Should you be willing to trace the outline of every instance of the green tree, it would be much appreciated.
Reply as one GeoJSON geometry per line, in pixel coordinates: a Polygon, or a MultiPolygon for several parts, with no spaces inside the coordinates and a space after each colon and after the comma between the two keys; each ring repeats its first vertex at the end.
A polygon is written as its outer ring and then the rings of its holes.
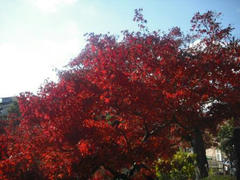
{"type": "Polygon", "coordinates": [[[234,123],[233,119],[229,119],[231,120],[227,120],[223,125],[220,126],[219,132],[218,130],[217,140],[219,143],[219,147],[226,155],[230,161],[232,161],[233,147],[228,145],[227,141],[228,142],[232,138],[233,134],[234,125],[232,124],[234,123]]]}

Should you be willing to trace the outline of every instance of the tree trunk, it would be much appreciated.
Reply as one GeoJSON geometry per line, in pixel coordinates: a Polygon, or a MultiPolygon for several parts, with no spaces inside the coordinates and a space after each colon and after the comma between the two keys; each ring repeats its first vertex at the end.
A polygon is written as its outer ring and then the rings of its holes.
{"type": "Polygon", "coordinates": [[[233,138],[234,152],[236,157],[235,161],[236,159],[236,176],[237,180],[240,180],[240,127],[235,127],[237,128],[234,128],[233,134],[233,138]]]}
{"type": "Polygon", "coordinates": [[[197,155],[196,161],[197,159],[197,164],[200,174],[200,178],[203,178],[208,176],[208,164],[206,156],[206,150],[205,152],[204,142],[203,140],[201,131],[197,128],[196,129],[195,127],[193,140],[192,143],[194,153],[197,155]]]}

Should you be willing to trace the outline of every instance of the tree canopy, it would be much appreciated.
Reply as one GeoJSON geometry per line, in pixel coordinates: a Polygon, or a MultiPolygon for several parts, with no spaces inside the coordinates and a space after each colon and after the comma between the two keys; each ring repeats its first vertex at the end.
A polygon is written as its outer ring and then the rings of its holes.
{"type": "Polygon", "coordinates": [[[196,13],[191,21],[192,27],[190,34],[184,35],[178,27],[173,27],[167,34],[156,31],[150,32],[147,28],[146,21],[141,14],[141,10],[137,10],[134,19],[138,23],[140,28],[139,32],[123,31],[121,39],[111,34],[88,34],[88,43],[78,56],[69,63],[68,69],[59,72],[59,83],[48,82],[41,89],[37,95],[30,93],[23,93],[18,97],[21,117],[16,117],[20,122],[19,126],[13,131],[10,126],[1,137],[1,152],[0,175],[4,179],[23,179],[29,177],[52,179],[65,179],[69,178],[88,179],[102,166],[116,178],[124,175],[123,168],[137,170],[124,174],[126,178],[133,177],[135,171],[143,169],[147,175],[152,172],[152,165],[158,157],[166,158],[172,155],[183,141],[182,137],[186,137],[193,134],[194,129],[215,131],[218,123],[229,117],[239,118],[240,94],[239,88],[240,76],[240,49],[238,40],[233,39],[231,35],[231,26],[223,28],[217,20],[219,15],[210,11],[204,14],[196,13]]]}

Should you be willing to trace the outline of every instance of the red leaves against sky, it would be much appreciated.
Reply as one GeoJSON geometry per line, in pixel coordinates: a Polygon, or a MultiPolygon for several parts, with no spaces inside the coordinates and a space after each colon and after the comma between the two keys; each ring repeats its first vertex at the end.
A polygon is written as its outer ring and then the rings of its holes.
{"type": "Polygon", "coordinates": [[[214,19],[215,15],[211,12],[201,15],[197,13],[192,20],[193,30],[197,36],[184,36],[178,28],[174,28],[167,34],[161,35],[157,32],[149,32],[145,26],[146,22],[138,10],[135,19],[140,25],[142,32],[132,33],[127,31],[123,32],[123,40],[117,40],[115,36],[89,34],[88,43],[77,58],[70,62],[69,69],[60,73],[58,83],[47,83],[36,96],[30,93],[23,94],[18,98],[21,112],[20,124],[13,132],[10,127],[0,138],[1,153],[0,174],[1,179],[23,179],[28,177],[52,179],[74,178],[85,179],[99,177],[94,172],[101,173],[101,168],[106,169],[105,173],[115,176],[120,173],[123,168],[130,168],[134,163],[143,164],[150,169],[153,162],[159,157],[166,157],[172,154],[183,136],[190,134],[192,129],[196,127],[203,129],[216,127],[216,123],[233,116],[239,117],[239,90],[240,52],[238,42],[226,40],[232,28],[222,29],[214,19]],[[200,43],[194,46],[189,46],[189,42],[194,42],[196,37],[200,38],[200,43]],[[210,104],[209,111],[203,109],[210,104]],[[224,113],[219,114],[219,110],[224,113]]]}

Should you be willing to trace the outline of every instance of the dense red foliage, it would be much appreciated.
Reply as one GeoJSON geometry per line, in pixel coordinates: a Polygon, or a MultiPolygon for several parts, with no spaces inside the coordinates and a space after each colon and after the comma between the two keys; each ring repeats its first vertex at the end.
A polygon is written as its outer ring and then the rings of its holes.
{"type": "MultiPolygon", "coordinates": [[[[198,13],[192,19],[192,29],[193,35],[184,36],[177,27],[164,34],[157,32],[149,32],[145,26],[146,22],[138,10],[135,19],[140,24],[141,32],[136,33],[124,31],[122,40],[117,40],[115,36],[88,34],[88,43],[77,58],[70,62],[68,69],[59,73],[59,83],[48,82],[38,94],[24,93],[19,98],[19,103],[22,116],[19,127],[12,129],[8,128],[6,133],[1,136],[0,144],[1,148],[0,177],[4,179],[62,179],[70,178],[87,179],[91,177],[96,180],[98,175],[92,176],[96,171],[102,168],[111,177],[123,175],[121,170],[125,168],[129,169],[128,176],[136,170],[145,169],[148,175],[151,170],[152,164],[158,157],[167,157],[174,152],[182,137],[187,135],[195,128],[215,130],[217,123],[228,117],[238,117],[240,90],[239,92],[240,50],[238,42],[229,40],[231,27],[221,28],[219,23],[214,20],[216,16],[211,11],[202,15],[198,13]],[[198,44],[192,45],[198,39],[198,44]]],[[[137,178],[144,179],[138,175],[137,178]]]]}

